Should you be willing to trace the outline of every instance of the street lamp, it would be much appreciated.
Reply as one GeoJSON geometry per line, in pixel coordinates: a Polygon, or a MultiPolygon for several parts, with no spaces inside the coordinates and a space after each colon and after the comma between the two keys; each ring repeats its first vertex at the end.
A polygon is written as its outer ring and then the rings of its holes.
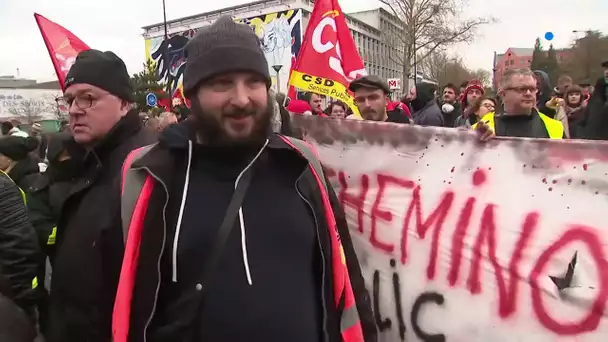
{"type": "Polygon", "coordinates": [[[273,65],[272,67],[276,73],[276,88],[278,94],[281,90],[280,85],[280,77],[279,73],[283,65],[273,65]]]}
{"type": "MultiPolygon", "coordinates": [[[[172,84],[171,75],[171,65],[169,65],[167,69],[167,87],[166,85],[168,95],[169,97],[169,111],[172,111],[173,107],[172,100],[172,87],[171,82],[172,84]]],[[[166,49],[168,49],[168,41],[169,37],[168,32],[168,26],[167,22],[166,7],[165,0],[162,0],[163,14],[164,35],[164,39],[167,45],[166,44],[166,49]]],[[[166,64],[169,61],[165,61],[166,64]]]]}

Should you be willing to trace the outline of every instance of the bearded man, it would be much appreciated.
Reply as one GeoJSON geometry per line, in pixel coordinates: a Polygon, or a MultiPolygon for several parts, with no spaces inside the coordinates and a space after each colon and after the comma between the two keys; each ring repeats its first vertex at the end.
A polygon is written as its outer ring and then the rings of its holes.
{"type": "Polygon", "coordinates": [[[376,332],[369,300],[344,218],[344,214],[312,148],[302,141],[273,133],[271,127],[274,99],[268,94],[271,83],[268,66],[257,37],[248,26],[236,23],[229,17],[221,17],[212,25],[202,29],[186,46],[187,62],[184,74],[184,92],[193,107],[189,119],[165,129],[158,143],[135,151],[128,157],[124,169],[122,207],[126,248],[113,318],[114,341],[240,341],[290,342],[376,341],[376,332]]]}

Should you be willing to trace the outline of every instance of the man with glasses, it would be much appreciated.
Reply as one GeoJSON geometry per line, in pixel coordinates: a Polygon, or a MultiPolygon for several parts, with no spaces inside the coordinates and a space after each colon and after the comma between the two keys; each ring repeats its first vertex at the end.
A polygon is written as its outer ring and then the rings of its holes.
{"type": "Polygon", "coordinates": [[[133,109],[134,91],[124,62],[112,52],[89,50],[80,53],[66,77],[64,96],[58,99],[58,104],[69,109],[69,126],[72,137],[66,146],[72,165],[68,178],[73,180],[65,198],[56,200],[62,203],[57,225],[49,310],[49,327],[46,333],[47,341],[111,341],[111,315],[124,250],[121,224],[120,197],[120,179],[122,165],[128,153],[132,150],[154,142],[154,135],[143,129],[137,109],[133,109]]]}
{"type": "Polygon", "coordinates": [[[490,126],[495,132],[497,136],[562,139],[565,131],[561,122],[550,118],[536,109],[537,83],[533,72],[527,69],[510,69],[504,74],[499,87],[499,95],[502,99],[504,110],[489,113],[482,117],[480,121],[490,126]]]}

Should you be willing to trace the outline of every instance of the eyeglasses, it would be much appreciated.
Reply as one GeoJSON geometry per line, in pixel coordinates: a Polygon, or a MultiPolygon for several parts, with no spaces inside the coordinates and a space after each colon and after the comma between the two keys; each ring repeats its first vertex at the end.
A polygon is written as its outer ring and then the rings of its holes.
{"type": "Polygon", "coordinates": [[[90,94],[82,94],[84,95],[72,96],[66,96],[60,97],[56,99],[58,106],[64,106],[69,109],[74,103],[77,108],[84,110],[92,107],[95,103],[97,101],[107,94],[101,95],[103,96],[97,98],[90,94]]]}
{"type": "Polygon", "coordinates": [[[481,105],[484,107],[489,109],[493,109],[496,107],[492,104],[490,103],[486,103],[481,105]]]}
{"type": "Polygon", "coordinates": [[[513,90],[520,94],[524,94],[528,91],[529,91],[533,94],[536,94],[538,90],[536,87],[528,86],[521,86],[517,87],[509,87],[504,89],[507,90],[513,90]]]}

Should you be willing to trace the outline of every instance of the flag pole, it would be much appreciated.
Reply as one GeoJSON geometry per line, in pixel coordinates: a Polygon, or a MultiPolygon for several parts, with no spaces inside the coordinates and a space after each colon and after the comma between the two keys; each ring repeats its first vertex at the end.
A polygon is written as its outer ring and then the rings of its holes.
{"type": "MultiPolygon", "coordinates": [[[[163,15],[164,35],[164,39],[166,43],[165,47],[168,49],[168,38],[169,40],[168,29],[166,11],[166,7],[165,0],[162,0],[163,10],[163,15]]],[[[167,74],[167,87],[166,85],[168,95],[169,97],[169,111],[172,111],[172,102],[171,71],[171,65],[168,65],[167,74]]],[[[168,51],[165,52],[165,57],[168,57],[168,51]]],[[[167,63],[167,61],[164,62],[167,63]]]]}

